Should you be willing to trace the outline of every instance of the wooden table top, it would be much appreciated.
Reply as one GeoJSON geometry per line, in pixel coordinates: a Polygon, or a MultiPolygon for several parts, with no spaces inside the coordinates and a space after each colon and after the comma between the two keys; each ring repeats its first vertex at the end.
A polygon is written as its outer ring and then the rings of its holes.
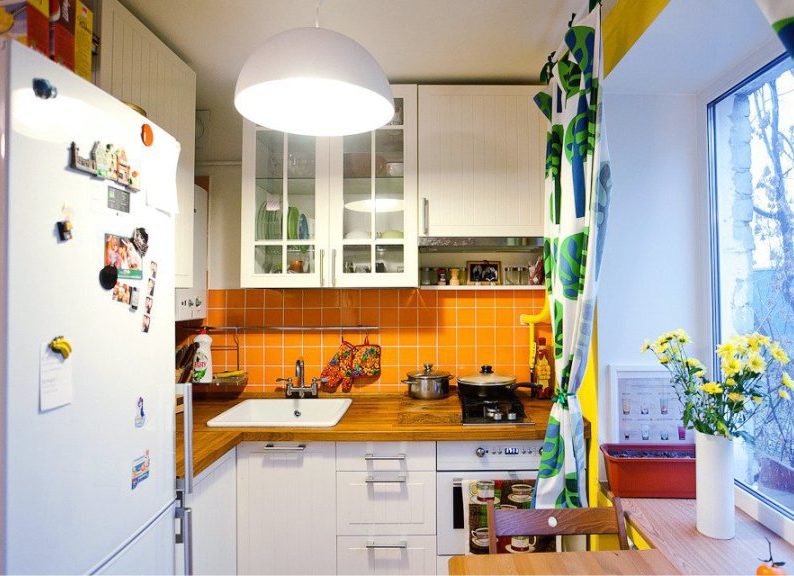
{"type": "Polygon", "coordinates": [[[695,499],[654,499],[622,498],[622,505],[631,528],[636,529],[646,542],[661,552],[684,574],[754,574],[760,558],[768,557],[768,547],[765,537],[771,541],[775,561],[786,561],[786,569],[794,565],[794,547],[779,536],[737,508],[736,513],[736,537],[730,540],[718,540],[700,534],[696,528],[695,499]]]}
{"type": "MultiPolygon", "coordinates": [[[[284,396],[275,393],[247,395],[234,399],[194,400],[194,475],[201,472],[226,452],[243,441],[423,441],[506,440],[540,440],[544,439],[551,403],[547,400],[533,400],[524,392],[516,391],[534,425],[485,425],[463,426],[460,422],[460,405],[453,385],[449,398],[435,400],[413,400],[405,394],[383,394],[365,393],[351,396],[353,401],[349,409],[337,426],[328,428],[265,428],[261,427],[221,428],[207,427],[206,422],[246,398],[280,398],[284,396]]],[[[177,418],[177,474],[181,475],[183,470],[182,419],[181,413],[177,418]]],[[[585,420],[585,436],[589,438],[590,424],[585,420]]]]}
{"type": "Polygon", "coordinates": [[[452,557],[449,562],[449,575],[458,575],[490,574],[495,575],[532,574],[577,575],[583,574],[602,575],[653,575],[680,574],[676,567],[658,550],[624,550],[555,552],[516,554],[471,555],[452,557]]]}

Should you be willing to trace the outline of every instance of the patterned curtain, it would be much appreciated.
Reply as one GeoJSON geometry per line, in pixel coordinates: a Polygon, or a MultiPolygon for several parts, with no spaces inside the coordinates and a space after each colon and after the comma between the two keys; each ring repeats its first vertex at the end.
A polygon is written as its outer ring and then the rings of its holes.
{"type": "Polygon", "coordinates": [[[790,56],[794,58],[794,0],[756,0],[759,7],[764,14],[785,47],[790,56]]]}
{"type": "Polygon", "coordinates": [[[591,340],[597,283],[605,231],[610,190],[610,172],[602,114],[600,82],[602,72],[601,7],[597,4],[589,14],[568,28],[555,62],[550,59],[541,76],[549,85],[548,92],[539,94],[535,100],[548,119],[545,192],[546,202],[544,252],[546,283],[554,340],[557,393],[549,419],[533,505],[539,508],[587,507],[585,467],[586,457],[581,406],[576,395],[584,376],[591,340]]]}

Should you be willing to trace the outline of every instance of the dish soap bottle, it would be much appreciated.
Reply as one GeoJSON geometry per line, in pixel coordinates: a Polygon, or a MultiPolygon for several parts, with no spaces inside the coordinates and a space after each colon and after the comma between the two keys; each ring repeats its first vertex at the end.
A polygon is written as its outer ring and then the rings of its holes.
{"type": "Polygon", "coordinates": [[[199,334],[194,338],[194,342],[199,345],[194,357],[192,382],[196,383],[211,383],[213,375],[212,366],[212,358],[211,349],[212,339],[207,332],[206,327],[202,327],[199,334]]]}
{"type": "Polygon", "coordinates": [[[546,345],[546,337],[539,337],[537,343],[537,347],[535,363],[535,369],[536,381],[541,387],[541,397],[546,398],[550,398],[552,394],[551,385],[551,366],[546,345]]]}

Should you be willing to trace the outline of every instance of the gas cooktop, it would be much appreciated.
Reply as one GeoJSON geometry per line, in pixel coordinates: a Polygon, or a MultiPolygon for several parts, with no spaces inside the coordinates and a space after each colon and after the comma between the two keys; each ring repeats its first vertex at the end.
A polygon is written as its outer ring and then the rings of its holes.
{"type": "Polygon", "coordinates": [[[473,395],[458,393],[462,411],[461,422],[466,425],[515,424],[531,425],[535,424],[526,414],[523,406],[520,400],[513,391],[507,390],[491,397],[485,398],[473,395]]]}

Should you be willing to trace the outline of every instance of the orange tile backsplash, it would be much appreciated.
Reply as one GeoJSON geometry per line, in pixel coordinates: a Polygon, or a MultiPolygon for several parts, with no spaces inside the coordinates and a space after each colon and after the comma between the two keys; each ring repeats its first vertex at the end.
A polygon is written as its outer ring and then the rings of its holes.
{"type": "MultiPolygon", "coordinates": [[[[394,392],[405,388],[400,382],[406,373],[429,361],[456,376],[470,373],[483,364],[492,364],[496,372],[515,374],[519,381],[529,380],[529,328],[519,325],[519,314],[540,312],[546,294],[542,291],[512,290],[442,291],[411,289],[234,289],[209,291],[207,325],[212,326],[231,326],[286,325],[295,326],[372,325],[380,327],[368,333],[370,341],[382,346],[381,377],[355,383],[361,392],[394,392]]],[[[295,359],[304,356],[307,379],[317,376],[336,351],[342,337],[354,344],[362,343],[367,333],[361,331],[343,332],[330,330],[321,332],[307,331],[275,332],[242,331],[239,336],[240,365],[249,372],[248,393],[276,389],[275,378],[294,375],[295,359]]],[[[213,370],[220,371],[237,367],[233,334],[213,332],[213,370]]],[[[550,341],[549,326],[540,326],[538,333],[550,341]]],[[[183,342],[187,335],[183,329],[176,333],[183,342]]]]}

